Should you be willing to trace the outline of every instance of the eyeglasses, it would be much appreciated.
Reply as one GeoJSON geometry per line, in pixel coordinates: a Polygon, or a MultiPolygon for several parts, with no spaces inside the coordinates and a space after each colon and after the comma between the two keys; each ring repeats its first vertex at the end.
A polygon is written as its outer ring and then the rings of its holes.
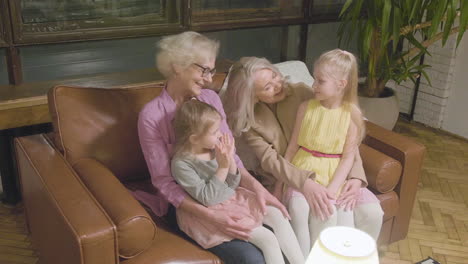
{"type": "Polygon", "coordinates": [[[193,63],[193,64],[201,69],[202,69],[202,75],[200,75],[204,78],[208,76],[209,73],[211,77],[212,76],[216,73],[216,69],[211,69],[207,67],[205,67],[196,63],[193,63]]]}

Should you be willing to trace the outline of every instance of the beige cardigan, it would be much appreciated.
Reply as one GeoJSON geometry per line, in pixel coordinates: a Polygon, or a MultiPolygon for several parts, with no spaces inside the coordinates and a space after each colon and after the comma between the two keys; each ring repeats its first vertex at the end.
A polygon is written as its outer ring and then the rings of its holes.
{"type": "MultiPolygon", "coordinates": [[[[267,104],[259,102],[255,107],[255,116],[256,124],[252,126],[250,130],[242,134],[242,139],[249,149],[255,156],[258,160],[259,165],[254,168],[247,168],[253,170],[258,177],[260,181],[267,189],[272,190],[275,181],[280,180],[301,191],[304,183],[307,178],[314,178],[315,174],[314,172],[299,169],[283,158],[287,148],[294,126],[297,110],[301,102],[309,99],[313,97],[312,88],[302,83],[296,84],[289,84],[287,88],[287,95],[285,99],[276,104],[276,114],[267,104]]],[[[355,178],[360,179],[363,183],[363,187],[367,186],[367,182],[359,153],[358,153],[348,179],[355,178]]]]}

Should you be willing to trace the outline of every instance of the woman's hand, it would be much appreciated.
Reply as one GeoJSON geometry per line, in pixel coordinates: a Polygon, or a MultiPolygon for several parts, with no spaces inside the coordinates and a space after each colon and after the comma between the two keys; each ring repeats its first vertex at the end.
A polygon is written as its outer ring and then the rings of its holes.
{"type": "Polygon", "coordinates": [[[234,213],[228,211],[222,210],[217,210],[212,208],[206,207],[199,203],[189,196],[186,196],[180,205],[178,209],[183,210],[192,214],[198,217],[204,222],[210,223],[215,226],[219,230],[223,232],[227,235],[241,240],[249,240],[252,229],[248,228],[241,224],[239,224],[239,217],[234,213]]]}
{"type": "Polygon", "coordinates": [[[227,147],[223,141],[221,139],[215,147],[215,157],[218,164],[218,168],[229,168],[231,160],[231,156],[232,157],[228,151],[227,147]]]}
{"type": "Polygon", "coordinates": [[[334,213],[333,206],[330,201],[330,199],[334,199],[327,189],[323,186],[317,183],[311,179],[307,179],[304,184],[303,189],[303,193],[310,207],[316,216],[317,215],[323,221],[327,219],[334,213]]]}
{"type": "Polygon", "coordinates": [[[278,208],[287,219],[291,220],[291,218],[285,206],[274,196],[260,184],[258,182],[258,184],[254,191],[256,193],[258,202],[260,203],[262,211],[264,215],[267,213],[267,206],[269,205],[278,208]]]}
{"type": "Polygon", "coordinates": [[[257,198],[258,200],[262,206],[263,213],[266,214],[267,210],[266,206],[269,205],[277,208],[281,211],[285,218],[286,218],[291,221],[291,218],[285,206],[274,196],[268,191],[264,188],[263,187],[263,191],[259,192],[257,192],[257,198]]]}
{"type": "Polygon", "coordinates": [[[267,204],[278,208],[287,219],[290,219],[289,213],[283,204],[267,190],[244,168],[239,168],[241,176],[241,181],[239,185],[253,192],[257,195],[257,199],[261,207],[262,213],[265,214],[267,213],[267,204]]]}
{"type": "Polygon", "coordinates": [[[346,182],[346,183],[343,188],[341,193],[337,201],[337,205],[345,209],[345,211],[352,210],[355,208],[358,197],[359,198],[362,181],[358,179],[351,179],[346,182]]]}
{"type": "Polygon", "coordinates": [[[217,227],[217,229],[223,232],[227,235],[234,238],[246,241],[250,240],[250,234],[252,230],[239,223],[240,217],[233,212],[224,211],[220,211],[212,209],[208,209],[211,211],[209,215],[205,220],[210,223],[217,227]]]}

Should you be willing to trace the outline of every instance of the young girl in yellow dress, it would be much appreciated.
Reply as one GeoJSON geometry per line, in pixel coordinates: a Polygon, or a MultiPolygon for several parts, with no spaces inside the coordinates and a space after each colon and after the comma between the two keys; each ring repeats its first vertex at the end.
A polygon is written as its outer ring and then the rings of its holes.
{"type": "MultiPolygon", "coordinates": [[[[176,136],[176,153],[171,162],[171,170],[174,178],[192,198],[205,206],[220,212],[224,211],[234,216],[239,224],[252,229],[249,241],[262,251],[267,264],[285,264],[281,252],[282,250],[290,264],[303,264],[305,260],[293,230],[288,221],[276,207],[268,206],[266,215],[262,214],[260,204],[257,200],[255,193],[240,186],[240,175],[234,159],[234,141],[226,134],[221,134],[220,129],[221,115],[214,107],[197,100],[189,100],[183,104],[177,113],[173,122],[176,136]],[[261,225],[266,224],[272,228],[273,232],[261,225]]],[[[181,230],[193,239],[201,246],[206,249],[234,239],[222,230],[184,210],[176,209],[177,222],[181,230]]]]}
{"type": "MultiPolygon", "coordinates": [[[[333,214],[327,219],[320,218],[310,210],[310,214],[292,215],[290,217],[308,217],[303,223],[309,223],[299,227],[294,226],[296,234],[309,231],[311,247],[321,232],[325,227],[341,225],[354,227],[354,218],[353,211],[341,208],[336,202],[347,177],[352,167],[355,153],[363,138],[365,129],[362,114],[357,102],[357,95],[358,75],[356,59],[353,54],[339,49],[335,49],[321,55],[314,65],[314,82],[313,87],[315,95],[314,99],[303,102],[298,109],[294,129],[286,152],[285,158],[299,168],[316,172],[315,181],[324,186],[331,203],[335,205],[333,214]]],[[[378,202],[377,197],[366,188],[361,188],[359,197],[352,201],[353,205],[370,202],[378,202]]],[[[286,200],[293,196],[301,196],[300,192],[289,188],[285,195],[286,200]]],[[[275,192],[280,188],[278,183],[275,192]]],[[[304,208],[308,213],[309,208],[304,208]]]]}

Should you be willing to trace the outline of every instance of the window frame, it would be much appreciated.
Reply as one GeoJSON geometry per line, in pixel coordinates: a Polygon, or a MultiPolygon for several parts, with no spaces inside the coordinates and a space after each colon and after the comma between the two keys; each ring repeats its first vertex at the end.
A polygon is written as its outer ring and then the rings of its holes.
{"type": "MultiPolygon", "coordinates": [[[[341,9],[344,4],[344,2],[339,9],[339,10],[326,13],[313,14],[314,10],[313,4],[314,5],[315,0],[309,0],[309,4],[308,13],[309,23],[318,23],[331,22],[335,22],[339,20],[339,16],[341,9]]],[[[332,4],[328,4],[329,7],[332,4]]]]}

